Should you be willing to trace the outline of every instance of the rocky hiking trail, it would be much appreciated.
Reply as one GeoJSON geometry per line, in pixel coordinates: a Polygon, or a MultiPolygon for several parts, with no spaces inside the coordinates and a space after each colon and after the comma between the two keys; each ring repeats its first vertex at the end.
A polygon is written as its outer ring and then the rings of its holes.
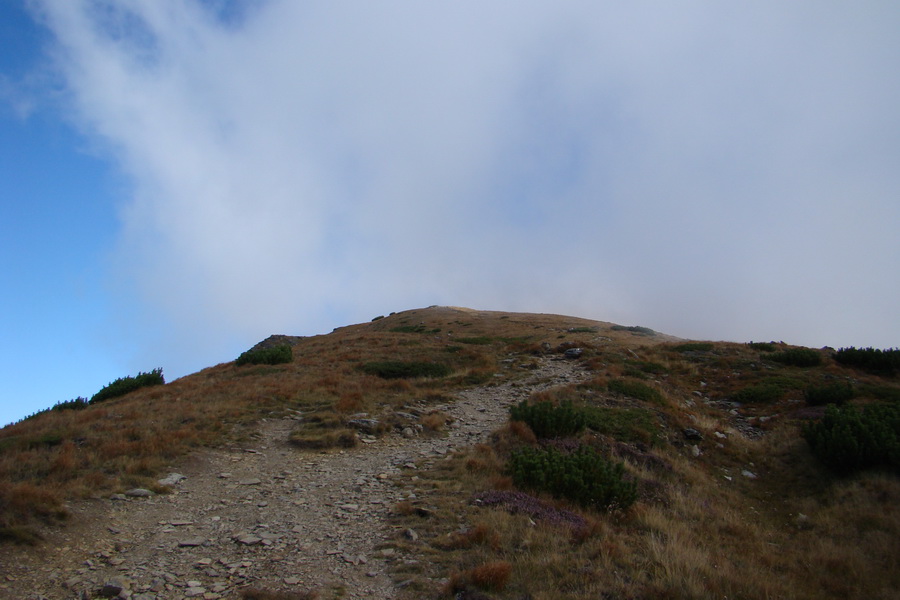
{"type": "Polygon", "coordinates": [[[72,525],[49,533],[45,542],[35,549],[6,548],[1,555],[0,599],[63,600],[108,597],[136,600],[227,599],[240,598],[242,590],[253,587],[270,590],[319,591],[322,598],[394,598],[403,582],[395,582],[388,572],[395,562],[415,559],[395,554],[391,541],[416,532],[395,530],[386,521],[395,503],[415,498],[414,481],[400,483],[396,476],[405,469],[424,468],[454,451],[482,441],[508,418],[508,407],[539,390],[585,379],[589,376],[574,360],[543,357],[527,377],[457,392],[454,401],[427,409],[441,410],[454,420],[448,431],[435,437],[405,437],[397,433],[364,440],[358,448],[324,453],[297,450],[288,444],[288,435],[297,422],[291,419],[263,420],[250,444],[198,451],[176,466],[182,478],[170,494],[79,502],[71,504],[72,525]]]}

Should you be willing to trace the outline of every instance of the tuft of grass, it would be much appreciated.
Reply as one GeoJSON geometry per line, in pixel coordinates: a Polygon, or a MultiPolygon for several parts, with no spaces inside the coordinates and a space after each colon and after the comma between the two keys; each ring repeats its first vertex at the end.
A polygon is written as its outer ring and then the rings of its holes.
{"type": "Polygon", "coordinates": [[[0,542],[11,543],[18,545],[24,545],[33,546],[38,544],[43,539],[41,535],[35,531],[32,527],[24,526],[0,526],[0,542]]]}
{"type": "Polygon", "coordinates": [[[469,591],[472,586],[483,590],[499,592],[505,589],[512,572],[512,565],[506,561],[492,561],[461,572],[453,573],[445,587],[446,592],[461,598],[476,598],[480,599],[486,597],[479,595],[474,595],[469,591]]]}
{"type": "Polygon", "coordinates": [[[307,449],[352,448],[358,444],[358,438],[356,434],[353,430],[346,428],[327,430],[316,429],[312,430],[300,429],[296,430],[290,434],[289,439],[290,443],[298,448],[307,449]]]}
{"type": "Polygon", "coordinates": [[[453,419],[448,415],[440,411],[434,411],[420,417],[420,422],[426,430],[437,432],[443,430],[446,425],[452,423],[453,419]]]}

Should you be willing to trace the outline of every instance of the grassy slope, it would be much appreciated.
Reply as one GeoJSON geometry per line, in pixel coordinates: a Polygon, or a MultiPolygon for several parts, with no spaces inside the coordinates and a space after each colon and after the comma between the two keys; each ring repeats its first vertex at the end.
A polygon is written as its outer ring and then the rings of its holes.
{"type": "Polygon", "coordinates": [[[525,375],[534,356],[568,341],[586,349],[581,360],[595,375],[588,384],[545,392],[539,399],[571,399],[593,411],[593,428],[580,439],[620,456],[639,485],[641,498],[627,513],[601,514],[554,502],[584,515],[593,523],[590,532],[577,533],[497,509],[479,508],[467,502],[472,493],[512,486],[502,470],[510,449],[533,441],[520,426],[497,432],[492,443],[458,454],[406,484],[416,490],[422,512],[405,505],[397,509],[396,526],[415,528],[422,536],[416,543],[398,539],[394,544],[419,562],[399,564],[397,579],[410,580],[409,597],[437,596],[469,586],[497,598],[697,598],[752,598],[893,597],[900,588],[896,557],[900,555],[900,519],[895,511],[900,489],[896,476],[874,473],[837,481],[814,461],[796,430],[803,411],[802,391],[808,384],[850,379],[863,394],[855,402],[869,402],[898,383],[837,366],[824,352],[825,364],[812,368],[787,367],[742,344],[717,343],[710,347],[680,348],[674,339],[576,318],[433,308],[405,312],[298,341],[291,364],[268,366],[219,365],[163,386],[145,389],[78,411],[48,412],[0,431],[0,534],[22,541],[44,524],[65,518],[64,499],[97,496],[138,486],[153,488],[162,468],[193,448],[240,437],[261,416],[304,413],[294,437],[301,442],[329,438],[349,414],[401,407],[412,400],[450,397],[457,388],[525,375]],[[384,379],[364,373],[364,364],[386,360],[435,361],[453,368],[450,376],[438,379],[384,379]],[[779,387],[781,398],[742,406],[737,416],[715,403],[763,382],[779,387]],[[697,458],[681,432],[688,426],[704,435],[697,458]],[[767,432],[756,440],[745,438],[736,428],[767,432]],[[610,390],[619,390],[652,389],[638,398],[610,390]],[[741,476],[743,469],[754,472],[756,480],[741,476]]]}

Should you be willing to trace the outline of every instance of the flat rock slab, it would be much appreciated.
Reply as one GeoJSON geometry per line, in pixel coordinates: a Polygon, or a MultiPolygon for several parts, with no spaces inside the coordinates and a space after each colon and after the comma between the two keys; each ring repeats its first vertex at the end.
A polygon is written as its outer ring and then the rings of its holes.
{"type": "Polygon", "coordinates": [[[260,543],[264,540],[262,538],[251,534],[245,534],[234,537],[235,541],[244,545],[255,545],[260,543]]]}
{"type": "Polygon", "coordinates": [[[125,496],[130,497],[149,497],[155,495],[152,491],[142,488],[135,488],[125,492],[125,496]]]}
{"type": "Polygon", "coordinates": [[[178,543],[179,547],[193,547],[202,546],[207,540],[201,537],[195,537],[182,540],[178,543]]]}
{"type": "Polygon", "coordinates": [[[251,478],[250,479],[246,479],[238,481],[239,485],[241,485],[248,486],[259,485],[263,482],[260,479],[256,478],[251,478]]]}

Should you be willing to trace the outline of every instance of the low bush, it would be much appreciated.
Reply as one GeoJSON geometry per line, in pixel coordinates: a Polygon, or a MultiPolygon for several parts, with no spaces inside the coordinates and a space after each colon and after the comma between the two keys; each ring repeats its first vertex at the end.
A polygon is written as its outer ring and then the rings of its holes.
{"type": "Polygon", "coordinates": [[[900,470],[900,407],[896,404],[874,404],[862,409],[851,406],[840,407],[835,405],[828,406],[823,420],[805,426],[802,433],[811,450],[822,463],[839,474],[849,474],[866,468],[882,466],[900,470]]]}
{"type": "Polygon", "coordinates": [[[714,350],[714,344],[709,342],[689,342],[673,346],[670,349],[676,352],[684,353],[685,352],[708,352],[714,350]]]}
{"type": "Polygon", "coordinates": [[[120,378],[112,382],[93,395],[89,402],[90,405],[99,402],[124,395],[140,388],[165,384],[161,368],[157,368],[147,373],[140,372],[137,376],[120,378]]]}
{"type": "Polygon", "coordinates": [[[841,405],[850,400],[855,396],[855,391],[852,385],[848,382],[836,383],[810,386],[805,389],[804,394],[807,404],[814,406],[833,404],[841,405]]]}
{"type": "Polygon", "coordinates": [[[850,347],[839,349],[833,356],[838,363],[845,365],[879,373],[886,373],[891,374],[900,369],[900,349],[893,348],[884,350],[871,348],[860,348],[850,347]]]}
{"type": "Polygon", "coordinates": [[[804,367],[810,367],[822,365],[822,357],[820,352],[816,350],[808,348],[792,348],[779,352],[772,353],[768,358],[775,361],[789,366],[804,367]]]}
{"type": "Polygon", "coordinates": [[[251,364],[256,365],[261,364],[272,365],[290,363],[293,359],[293,354],[291,346],[286,344],[255,350],[249,350],[242,353],[235,362],[236,366],[241,366],[251,364]]]}
{"type": "Polygon", "coordinates": [[[555,497],[568,499],[583,506],[603,509],[628,508],[637,498],[636,483],[624,479],[624,464],[611,462],[596,450],[587,446],[581,446],[573,452],[565,453],[551,447],[537,448],[526,447],[513,453],[508,464],[508,472],[517,486],[551,494],[555,497]]]}
{"type": "Polygon", "coordinates": [[[774,342],[751,342],[747,344],[751,349],[762,352],[773,352],[777,349],[774,342]]]}
{"type": "Polygon", "coordinates": [[[431,377],[437,378],[447,376],[452,373],[452,369],[447,365],[439,363],[408,361],[377,361],[364,364],[361,368],[365,373],[387,379],[431,377]]]}
{"type": "Polygon", "coordinates": [[[574,407],[571,401],[565,400],[558,405],[545,401],[529,404],[526,400],[510,408],[510,420],[515,421],[526,422],[538,438],[552,438],[573,435],[583,430],[586,424],[586,419],[584,411],[574,407]]]}
{"type": "Polygon", "coordinates": [[[640,335],[653,336],[657,333],[654,330],[646,327],[638,326],[628,326],[614,325],[610,328],[614,331],[626,331],[640,335]]]}
{"type": "Polygon", "coordinates": [[[610,392],[617,393],[633,398],[659,404],[663,403],[663,396],[660,391],[640,381],[624,379],[617,379],[609,382],[607,387],[610,392]]]}

